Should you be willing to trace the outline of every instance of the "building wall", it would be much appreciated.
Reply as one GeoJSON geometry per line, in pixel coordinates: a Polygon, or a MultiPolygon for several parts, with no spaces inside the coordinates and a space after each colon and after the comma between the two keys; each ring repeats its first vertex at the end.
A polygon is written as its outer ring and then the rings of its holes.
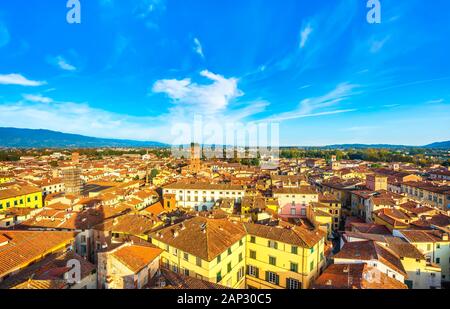
{"type": "Polygon", "coordinates": [[[228,249],[221,253],[220,262],[216,257],[213,261],[200,260],[195,256],[172,247],[157,239],[152,239],[153,244],[164,250],[161,256],[161,261],[163,266],[175,272],[233,288],[243,288],[245,275],[245,254],[246,242],[245,237],[230,247],[231,251],[229,255],[228,249]],[[219,271],[221,274],[221,281],[217,280],[219,271]],[[242,278],[238,279],[238,272],[242,272],[242,278]],[[231,264],[231,271],[228,271],[228,264],[231,264]]]}
{"type": "Polygon", "coordinates": [[[306,206],[310,204],[312,202],[318,202],[318,194],[287,194],[275,193],[273,197],[278,198],[278,199],[280,207],[283,207],[287,205],[297,204],[306,206]]]}
{"type": "Polygon", "coordinates": [[[43,206],[42,197],[42,193],[40,192],[35,192],[35,193],[20,195],[14,197],[2,199],[0,201],[0,210],[2,210],[13,207],[24,208],[42,208],[43,206]]]}
{"type": "Polygon", "coordinates": [[[404,257],[401,262],[404,268],[408,275],[405,279],[405,283],[411,288],[416,289],[420,289],[441,288],[441,270],[434,267],[427,266],[426,259],[418,260],[404,257]]]}
{"type": "Polygon", "coordinates": [[[257,237],[255,235],[255,243],[251,242],[253,238],[250,234],[242,238],[242,245],[239,241],[231,246],[231,254],[228,256],[228,249],[221,254],[221,261],[219,262],[217,258],[211,261],[201,260],[201,265],[197,265],[197,257],[188,253],[186,261],[185,256],[185,252],[172,247],[157,239],[152,239],[153,244],[164,250],[161,256],[162,265],[170,270],[194,277],[234,288],[275,288],[282,289],[286,288],[286,279],[290,278],[300,281],[300,288],[308,288],[313,281],[320,275],[325,266],[324,249],[324,238],[311,249],[305,249],[298,247],[297,254],[292,254],[291,245],[279,242],[276,250],[268,246],[268,239],[257,237]],[[279,277],[279,284],[275,285],[266,281],[265,272],[270,271],[276,273],[279,277]],[[258,279],[248,274],[248,266],[253,266],[259,268],[259,274],[258,279]],[[298,264],[298,272],[290,271],[291,262],[298,264]],[[276,257],[276,265],[274,266],[269,264],[269,256],[276,257]],[[256,251],[256,259],[252,259],[249,251],[256,251]],[[217,281],[217,274],[221,272],[222,280],[217,281]],[[240,280],[237,274],[241,272],[243,276],[240,280]],[[231,272],[228,271],[228,264],[231,263],[231,272]],[[184,272],[188,269],[188,273],[184,272]]]}
{"type": "Polygon", "coordinates": [[[224,198],[233,198],[237,201],[244,197],[245,191],[243,190],[207,190],[185,189],[164,189],[164,194],[175,194],[175,198],[179,207],[191,208],[193,209],[197,206],[203,205],[204,203],[211,204],[208,208],[212,207],[213,203],[218,200],[224,198]]]}
{"type": "Polygon", "coordinates": [[[450,280],[450,244],[447,240],[442,242],[435,242],[437,243],[429,242],[424,242],[416,243],[412,242],[412,244],[416,246],[427,258],[429,261],[438,265],[441,267],[441,271],[442,281],[449,282],[450,280]]]}
{"type": "Polygon", "coordinates": [[[297,253],[292,253],[292,245],[286,244],[281,242],[277,242],[277,249],[268,246],[269,239],[254,236],[255,243],[252,243],[252,235],[247,235],[247,248],[246,261],[247,267],[246,284],[247,288],[268,289],[287,289],[287,279],[292,279],[297,280],[300,284],[299,288],[307,289],[320,274],[325,264],[324,253],[324,240],[315,245],[313,249],[309,249],[297,247],[297,253]],[[279,285],[271,283],[266,280],[266,272],[271,272],[276,273],[279,277],[279,285]],[[258,268],[258,277],[249,274],[247,268],[251,266],[258,268]],[[269,257],[273,257],[277,260],[275,265],[270,264],[269,257]],[[291,263],[297,264],[297,271],[291,271],[291,263]],[[256,259],[252,257],[251,251],[256,252],[256,259]]]}
{"type": "Polygon", "coordinates": [[[402,193],[407,195],[406,196],[418,202],[423,202],[428,204],[434,207],[444,210],[448,210],[450,207],[450,195],[436,193],[420,188],[409,186],[403,183],[402,188],[402,193]]]}

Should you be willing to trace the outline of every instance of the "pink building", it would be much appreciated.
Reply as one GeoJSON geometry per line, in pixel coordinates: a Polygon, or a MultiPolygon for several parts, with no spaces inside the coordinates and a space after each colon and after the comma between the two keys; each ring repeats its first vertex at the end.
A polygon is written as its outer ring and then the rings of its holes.
{"type": "Polygon", "coordinates": [[[280,208],[279,213],[279,217],[284,218],[303,218],[307,217],[307,215],[308,205],[299,203],[288,203],[281,207],[280,208]]]}

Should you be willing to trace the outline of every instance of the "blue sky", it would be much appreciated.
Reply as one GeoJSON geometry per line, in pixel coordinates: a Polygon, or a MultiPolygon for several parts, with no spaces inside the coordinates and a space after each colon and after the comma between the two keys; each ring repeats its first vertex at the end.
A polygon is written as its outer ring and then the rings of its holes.
{"type": "Polygon", "coordinates": [[[48,129],[94,136],[172,142],[176,137],[171,128],[180,123],[192,123],[194,115],[201,116],[204,121],[222,125],[226,123],[279,123],[281,145],[320,145],[344,143],[382,143],[420,145],[450,139],[450,4],[445,0],[381,0],[382,24],[369,24],[366,19],[367,11],[365,0],[319,1],[293,0],[81,0],[81,24],[67,24],[66,0],[16,0],[0,2],[0,126],[48,129]]]}

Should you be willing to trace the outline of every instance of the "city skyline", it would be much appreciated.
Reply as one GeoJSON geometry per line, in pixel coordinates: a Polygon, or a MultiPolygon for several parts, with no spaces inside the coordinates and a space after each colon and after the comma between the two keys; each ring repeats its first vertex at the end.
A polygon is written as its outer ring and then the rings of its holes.
{"type": "Polygon", "coordinates": [[[370,25],[366,19],[368,9],[365,1],[353,1],[311,4],[304,1],[262,2],[256,1],[223,1],[213,4],[207,1],[140,0],[127,5],[118,1],[81,1],[81,24],[68,24],[66,20],[67,9],[64,2],[42,1],[17,1],[0,5],[0,98],[0,126],[51,130],[97,137],[157,141],[171,144],[175,138],[170,129],[178,123],[192,123],[195,115],[220,123],[280,123],[280,145],[296,145],[317,146],[360,143],[369,144],[425,145],[450,139],[450,102],[449,15],[445,1],[436,1],[431,5],[422,1],[382,1],[382,23],[370,25]]]}

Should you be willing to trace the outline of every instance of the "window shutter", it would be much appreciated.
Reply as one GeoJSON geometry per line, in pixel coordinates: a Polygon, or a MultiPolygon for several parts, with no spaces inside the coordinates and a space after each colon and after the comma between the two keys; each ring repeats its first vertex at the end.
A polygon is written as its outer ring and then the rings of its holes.
{"type": "Polygon", "coordinates": [[[276,280],[276,285],[279,285],[279,275],[276,274],[275,276],[276,280]]]}
{"type": "Polygon", "coordinates": [[[265,279],[268,283],[269,281],[269,273],[267,270],[265,273],[265,279]]]}
{"type": "Polygon", "coordinates": [[[250,270],[249,266],[246,266],[246,274],[249,275],[250,275],[250,270]]]}
{"type": "Polygon", "coordinates": [[[259,278],[259,268],[256,268],[256,278],[259,278]]]}

